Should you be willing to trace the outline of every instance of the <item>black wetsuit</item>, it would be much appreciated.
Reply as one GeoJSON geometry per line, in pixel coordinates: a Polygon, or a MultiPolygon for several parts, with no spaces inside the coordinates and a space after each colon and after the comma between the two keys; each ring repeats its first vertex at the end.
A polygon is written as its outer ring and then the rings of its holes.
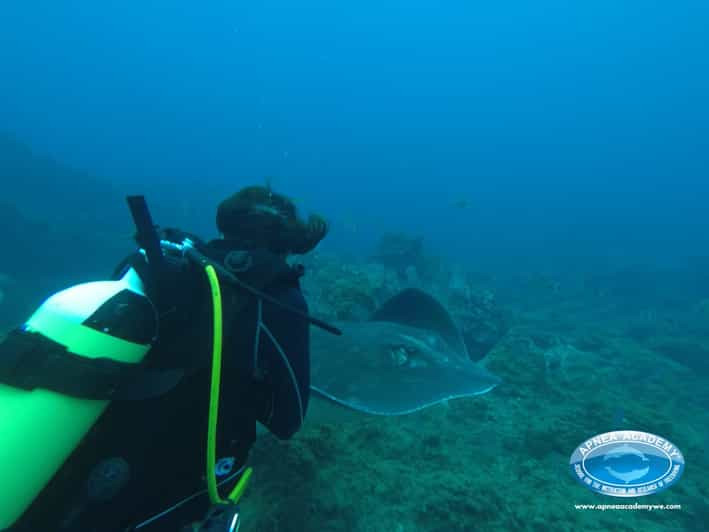
{"type": "MultiPolygon", "coordinates": [[[[59,472],[43,491],[13,530],[21,531],[114,532],[129,530],[205,488],[207,422],[211,357],[211,299],[206,279],[201,271],[177,272],[167,283],[175,297],[160,319],[160,337],[146,359],[150,369],[186,368],[187,374],[174,389],[157,398],[135,401],[114,401],[59,472]],[[130,479],[120,491],[106,500],[87,500],[87,480],[98,463],[115,457],[128,464],[130,479]]],[[[290,438],[300,427],[307,410],[309,395],[309,328],[306,320],[273,304],[221,283],[224,303],[224,348],[217,448],[217,458],[223,458],[218,481],[229,477],[242,466],[255,437],[255,420],[259,420],[280,438],[290,438]]],[[[263,292],[306,313],[308,308],[299,286],[300,270],[287,266],[283,258],[266,261],[270,273],[263,292]]],[[[175,532],[186,523],[202,519],[209,505],[207,494],[203,494],[137,530],[175,532]]],[[[215,260],[222,261],[232,248],[229,242],[213,241],[201,250],[215,260]]],[[[224,497],[235,483],[229,482],[220,489],[224,497]]]]}

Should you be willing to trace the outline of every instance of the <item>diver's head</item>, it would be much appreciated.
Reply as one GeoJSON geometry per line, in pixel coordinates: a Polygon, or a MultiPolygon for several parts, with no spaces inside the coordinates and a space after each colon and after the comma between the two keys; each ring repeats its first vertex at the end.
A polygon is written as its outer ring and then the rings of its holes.
{"type": "Polygon", "coordinates": [[[306,222],[299,218],[294,202],[284,195],[273,192],[270,186],[248,186],[222,201],[218,206],[216,220],[218,230],[228,240],[232,240],[247,249],[265,248],[277,254],[302,254],[311,251],[327,235],[328,227],[324,219],[317,215],[311,215],[306,222]]]}

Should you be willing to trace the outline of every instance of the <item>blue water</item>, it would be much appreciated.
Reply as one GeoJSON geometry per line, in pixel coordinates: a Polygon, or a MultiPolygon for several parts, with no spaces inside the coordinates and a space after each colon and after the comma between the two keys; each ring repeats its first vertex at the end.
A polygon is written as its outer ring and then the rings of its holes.
{"type": "MultiPolygon", "coordinates": [[[[113,2],[5,2],[0,9],[0,122],[2,129],[65,162],[117,183],[167,183],[171,189],[190,190],[191,201],[212,208],[213,196],[201,197],[196,182],[229,189],[271,177],[275,186],[299,199],[303,208],[321,211],[333,221],[334,231],[326,245],[338,249],[365,248],[384,228],[422,234],[437,251],[477,263],[503,267],[512,257],[552,266],[582,258],[602,262],[666,261],[701,253],[709,239],[703,211],[709,165],[709,44],[706,32],[709,10],[707,2],[568,2],[564,1],[475,3],[467,2],[235,2],[135,1],[113,2]],[[451,206],[466,201],[468,210],[451,206]]],[[[212,217],[193,222],[212,231],[212,217]]]]}

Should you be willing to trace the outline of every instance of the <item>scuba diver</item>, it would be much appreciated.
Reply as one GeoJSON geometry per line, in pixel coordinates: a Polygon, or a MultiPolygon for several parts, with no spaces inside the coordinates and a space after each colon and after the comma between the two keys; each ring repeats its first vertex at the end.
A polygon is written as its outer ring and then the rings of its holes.
{"type": "Polygon", "coordinates": [[[317,214],[301,220],[292,201],[267,186],[248,186],[218,205],[216,221],[221,238],[208,242],[176,229],[157,229],[141,195],[127,198],[136,224],[139,250],[121,262],[110,281],[92,282],[66,289],[49,298],[24,325],[8,334],[0,349],[0,531],[24,532],[233,531],[240,527],[239,501],[252,470],[246,464],[259,422],[279,439],[290,439],[302,426],[309,404],[309,325],[316,325],[338,335],[340,331],[308,315],[308,306],[298,283],[304,268],[286,262],[289,255],[311,252],[328,232],[328,224],[317,214]]]}

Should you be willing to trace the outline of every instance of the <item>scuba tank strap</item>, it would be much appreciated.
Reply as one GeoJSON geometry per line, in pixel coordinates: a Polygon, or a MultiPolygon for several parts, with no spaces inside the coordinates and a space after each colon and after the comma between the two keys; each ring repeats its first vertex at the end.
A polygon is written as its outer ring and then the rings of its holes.
{"type": "Polygon", "coordinates": [[[63,345],[41,334],[20,328],[10,332],[0,346],[0,383],[29,391],[38,388],[48,389],[64,395],[85,399],[106,400],[142,400],[162,395],[177,385],[185,373],[181,370],[148,371],[139,364],[122,362],[106,357],[89,358],[72,353],[63,345]]]}

